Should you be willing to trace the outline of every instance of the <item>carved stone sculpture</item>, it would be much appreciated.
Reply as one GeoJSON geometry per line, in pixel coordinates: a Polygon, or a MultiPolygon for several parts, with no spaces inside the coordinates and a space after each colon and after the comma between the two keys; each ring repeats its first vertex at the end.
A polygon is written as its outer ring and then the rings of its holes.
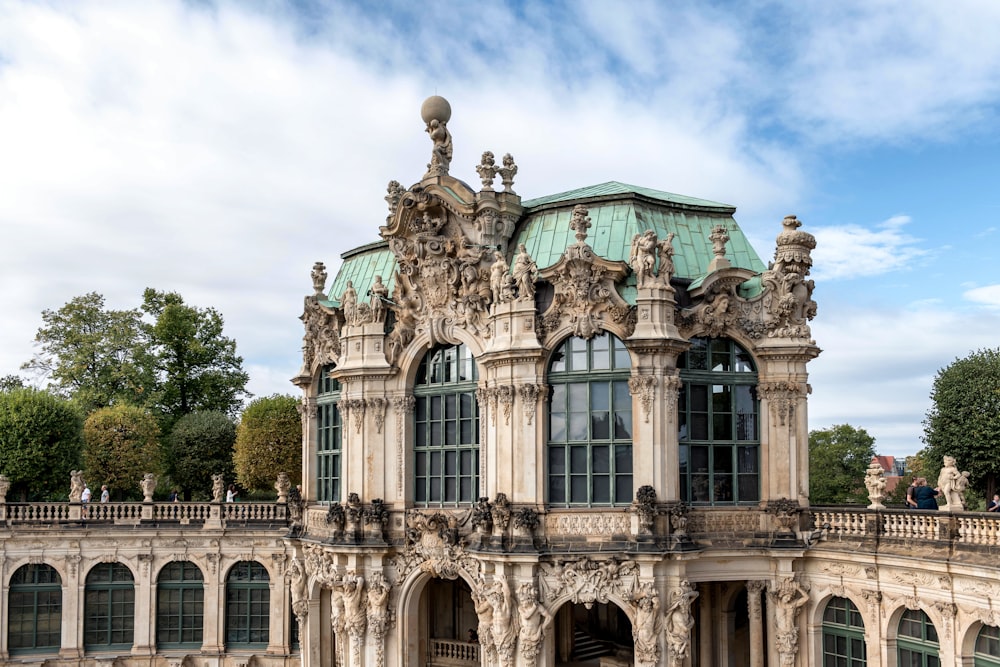
{"type": "Polygon", "coordinates": [[[319,304],[316,297],[307,297],[304,306],[304,311],[301,317],[305,331],[303,339],[303,361],[305,373],[311,373],[315,365],[322,366],[335,363],[341,352],[341,348],[339,336],[340,322],[336,313],[319,304]]]}
{"type": "Polygon", "coordinates": [[[886,496],[886,487],[885,472],[881,465],[876,461],[872,461],[867,469],[864,482],[867,490],[870,502],[868,509],[886,509],[882,502],[886,496]]]}
{"type": "Polygon", "coordinates": [[[509,152],[503,156],[502,161],[503,166],[498,168],[498,173],[500,174],[504,188],[504,192],[515,194],[512,188],[514,183],[514,176],[518,173],[518,168],[514,161],[513,157],[509,152]]]}
{"type": "Polygon", "coordinates": [[[365,577],[355,573],[349,573],[344,576],[340,587],[344,606],[345,627],[350,637],[353,650],[354,664],[360,664],[361,647],[364,641],[367,622],[365,588],[365,577]]]}
{"type": "Polygon", "coordinates": [[[506,303],[512,301],[514,297],[513,285],[514,287],[513,279],[509,272],[510,268],[503,255],[500,251],[494,251],[494,259],[490,271],[490,285],[492,296],[494,303],[506,303]]]}
{"type": "Polygon", "coordinates": [[[799,611],[808,602],[808,594],[805,588],[793,579],[784,579],[768,591],[768,599],[775,609],[776,629],[776,639],[778,648],[780,664],[784,667],[793,667],[798,649],[798,634],[797,619],[799,611]]]}
{"type": "Polygon", "coordinates": [[[309,604],[307,592],[307,576],[303,562],[296,557],[292,559],[286,574],[286,578],[289,582],[292,602],[292,609],[299,624],[300,632],[304,627],[308,613],[309,604]]]}
{"type": "Polygon", "coordinates": [[[518,253],[515,259],[513,270],[513,280],[517,293],[517,299],[523,301],[533,301],[535,293],[535,283],[538,277],[538,269],[536,264],[531,258],[526,249],[523,243],[518,246],[518,253]]]}
{"type": "Polygon", "coordinates": [[[482,582],[477,589],[472,591],[472,598],[478,619],[478,634],[480,645],[486,659],[483,664],[490,665],[495,664],[497,657],[496,645],[493,639],[492,629],[493,621],[493,608],[488,595],[489,590],[482,582]]]}
{"type": "Polygon", "coordinates": [[[144,498],[144,502],[152,502],[154,493],[157,483],[156,475],[152,473],[145,473],[140,483],[140,485],[144,498]]]}
{"type": "Polygon", "coordinates": [[[448,174],[453,151],[451,135],[447,128],[447,124],[451,116],[451,107],[447,100],[439,96],[432,96],[423,103],[421,110],[421,115],[426,125],[426,130],[433,143],[431,161],[427,166],[428,170],[424,177],[442,176],[448,174]]]}
{"type": "Polygon", "coordinates": [[[659,638],[661,633],[660,600],[652,585],[648,584],[641,587],[630,599],[634,609],[633,637],[636,661],[641,664],[655,664],[659,663],[660,651],[659,638]]]}
{"type": "Polygon", "coordinates": [[[5,503],[7,494],[9,491],[11,483],[8,477],[4,474],[0,474],[0,503],[5,503]]]}
{"type": "Polygon", "coordinates": [[[939,474],[937,485],[940,492],[945,500],[945,505],[940,508],[944,511],[961,511],[965,510],[964,492],[967,487],[970,474],[969,472],[959,472],[955,458],[951,456],[943,456],[943,466],[939,474]]]}
{"type": "Polygon", "coordinates": [[[395,180],[391,180],[387,186],[387,193],[385,197],[389,210],[389,214],[387,217],[387,221],[392,218],[396,211],[399,203],[406,191],[399,182],[395,180]]]}
{"type": "Polygon", "coordinates": [[[291,486],[290,478],[286,472],[278,472],[277,480],[274,487],[278,495],[277,502],[282,503],[287,502],[287,496],[291,486]]]}
{"type": "Polygon", "coordinates": [[[769,337],[810,337],[810,331],[807,322],[816,315],[816,303],[811,299],[815,281],[807,280],[812,262],[810,252],[816,245],[815,238],[810,234],[798,230],[802,223],[793,216],[787,216],[783,221],[783,230],[778,236],[774,261],[760,278],[765,291],[762,303],[764,307],[764,323],[769,337]]]}
{"type": "Polygon", "coordinates": [[[335,639],[335,667],[345,667],[345,648],[348,642],[346,622],[346,613],[343,595],[341,590],[338,586],[334,586],[331,595],[331,626],[335,639]]]}
{"type": "Polygon", "coordinates": [[[382,275],[375,275],[374,282],[370,288],[370,305],[373,322],[384,322],[386,311],[386,303],[388,300],[388,289],[382,281],[382,275]]]}
{"type": "Polygon", "coordinates": [[[476,166],[476,170],[481,179],[482,185],[483,192],[492,192],[494,180],[498,172],[498,168],[495,162],[495,155],[490,151],[486,151],[482,154],[480,164],[476,166]]]}
{"type": "Polygon", "coordinates": [[[324,262],[316,261],[312,269],[311,276],[313,284],[314,294],[318,297],[325,297],[325,286],[328,276],[324,262]]]}
{"type": "Polygon", "coordinates": [[[368,628],[374,642],[375,648],[376,667],[384,667],[384,642],[390,619],[388,608],[390,586],[384,575],[379,572],[375,572],[369,577],[367,599],[367,618],[368,628]]]}
{"type": "Polygon", "coordinates": [[[225,494],[225,483],[223,474],[219,473],[217,474],[212,474],[212,490],[213,502],[218,503],[223,502],[225,494]]]}
{"type": "Polygon", "coordinates": [[[492,587],[487,595],[492,609],[492,636],[498,655],[500,667],[510,667],[513,663],[514,650],[517,637],[517,631],[510,587],[506,579],[501,576],[495,580],[492,587]]]}
{"type": "Polygon", "coordinates": [[[538,602],[538,591],[532,583],[525,583],[518,587],[518,616],[520,627],[518,639],[521,657],[531,666],[535,663],[546,630],[553,617],[544,606],[538,602]]]}
{"type": "Polygon", "coordinates": [[[84,471],[80,470],[72,470],[70,474],[71,476],[71,485],[69,493],[69,501],[76,503],[80,503],[85,484],[82,476],[84,471]]]}
{"type": "Polygon", "coordinates": [[[635,235],[632,240],[629,264],[636,275],[637,287],[642,288],[649,286],[655,276],[656,253],[658,247],[656,233],[652,230],[648,230],[635,235]]]}
{"type": "Polygon", "coordinates": [[[638,535],[652,535],[657,509],[656,505],[657,499],[655,490],[652,486],[644,485],[637,490],[635,499],[630,509],[636,516],[638,520],[638,535]]]}
{"type": "Polygon", "coordinates": [[[700,595],[688,581],[684,580],[677,589],[671,592],[669,604],[666,611],[667,619],[667,634],[670,653],[673,665],[681,665],[687,656],[690,643],[690,632],[695,623],[691,613],[691,603],[700,595]]]}
{"type": "Polygon", "coordinates": [[[494,498],[492,510],[492,520],[495,534],[503,535],[506,531],[509,525],[512,513],[509,501],[505,493],[498,492],[494,498]]]}

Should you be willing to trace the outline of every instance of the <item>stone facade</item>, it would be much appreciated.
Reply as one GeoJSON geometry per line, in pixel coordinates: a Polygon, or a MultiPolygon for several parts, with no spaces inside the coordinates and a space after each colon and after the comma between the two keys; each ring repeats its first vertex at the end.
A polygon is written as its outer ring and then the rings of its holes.
{"type": "Polygon", "coordinates": [[[870,509],[810,507],[808,496],[808,363],[820,353],[808,326],[817,309],[809,276],[815,240],[792,215],[778,225],[773,260],[765,265],[745,240],[729,205],[612,183],[527,201],[513,191],[518,168],[512,156],[485,151],[478,166],[479,190],[452,176],[451,105],[431,97],[421,111],[433,147],[424,177],[409,188],[390,181],[380,241],[347,252],[331,287],[325,264],[316,262],[304,308],[303,366],[293,381],[302,390],[303,488],[285,488],[281,501],[235,517],[236,505],[210,503],[179,517],[177,506],[145,503],[81,520],[81,505],[5,506],[4,599],[21,564],[46,563],[58,571],[63,599],[62,636],[56,653],[31,654],[0,644],[8,663],[80,665],[297,665],[313,667],[602,664],[797,666],[839,664],[899,665],[932,654],[945,665],[998,664],[976,654],[977,641],[995,631],[1000,620],[993,608],[1000,525],[991,514],[887,510],[881,468],[869,474],[870,509]],[[135,580],[134,640],[123,650],[90,651],[80,625],[87,595],[82,573],[109,561],[126,565],[135,580]],[[157,573],[178,560],[195,565],[205,578],[202,640],[191,648],[157,646],[157,624],[165,622],[157,573]],[[249,563],[266,573],[270,617],[267,641],[251,648],[229,640],[230,572],[249,563]]]}

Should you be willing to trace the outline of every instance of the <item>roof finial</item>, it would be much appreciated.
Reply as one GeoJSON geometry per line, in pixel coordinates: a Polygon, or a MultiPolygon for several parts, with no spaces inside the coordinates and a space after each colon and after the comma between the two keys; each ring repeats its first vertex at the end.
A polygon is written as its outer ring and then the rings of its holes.
{"type": "Polygon", "coordinates": [[[436,95],[426,99],[421,108],[421,116],[426,124],[426,130],[433,142],[431,162],[427,165],[428,170],[424,178],[434,177],[448,174],[452,157],[452,137],[447,128],[447,124],[451,116],[451,108],[449,103],[445,98],[436,95]]]}
{"type": "Polygon", "coordinates": [[[570,224],[570,228],[576,232],[575,236],[579,243],[585,243],[588,234],[587,231],[592,225],[588,214],[588,210],[583,204],[578,204],[573,208],[572,218],[570,224]]]}

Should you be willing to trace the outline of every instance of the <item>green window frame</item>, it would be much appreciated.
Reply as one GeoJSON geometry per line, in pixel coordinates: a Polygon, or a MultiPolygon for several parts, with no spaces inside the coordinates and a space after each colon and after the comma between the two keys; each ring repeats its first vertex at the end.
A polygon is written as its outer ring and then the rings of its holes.
{"type": "Polygon", "coordinates": [[[474,359],[465,344],[448,346],[437,346],[425,354],[418,368],[413,391],[415,400],[414,443],[414,501],[416,505],[426,507],[454,506],[473,503],[479,496],[480,442],[479,409],[476,397],[478,370],[474,359]]]}
{"type": "Polygon", "coordinates": [[[270,594],[269,575],[263,565],[254,561],[242,561],[235,564],[228,573],[226,584],[225,641],[227,648],[265,648],[269,641],[269,610],[270,594]]]}
{"type": "Polygon", "coordinates": [[[203,642],[204,608],[204,585],[203,574],[197,566],[187,561],[177,561],[168,564],[160,571],[157,583],[156,634],[158,648],[196,648],[201,646],[203,642]]]}
{"type": "Polygon", "coordinates": [[[547,378],[550,388],[546,453],[547,461],[547,503],[554,507],[627,506],[633,501],[632,399],[628,385],[631,369],[631,357],[623,342],[611,333],[604,332],[587,340],[577,337],[568,338],[554,352],[549,363],[547,378]]]}
{"type": "Polygon", "coordinates": [[[130,569],[121,563],[101,563],[93,567],[87,574],[84,595],[84,644],[87,651],[110,649],[126,649],[132,646],[134,639],[135,593],[134,577],[130,569]]]}
{"type": "Polygon", "coordinates": [[[823,657],[823,667],[866,667],[866,649],[863,620],[859,611],[851,600],[841,597],[834,597],[828,602],[824,611],[822,627],[823,657]]]}
{"type": "Polygon", "coordinates": [[[61,643],[61,599],[62,589],[60,576],[54,568],[46,564],[27,564],[17,569],[11,577],[8,598],[8,650],[11,655],[59,651],[61,643]]]}
{"type": "Polygon", "coordinates": [[[342,445],[343,431],[339,403],[341,395],[341,387],[339,381],[328,376],[334,367],[328,366],[323,368],[319,382],[319,388],[317,400],[317,499],[322,502],[339,502],[342,498],[341,488],[342,474],[342,445]]]}
{"type": "Polygon", "coordinates": [[[937,632],[931,620],[922,610],[914,610],[906,609],[900,619],[898,627],[897,647],[898,667],[940,667],[940,656],[937,632]]]}
{"type": "Polygon", "coordinates": [[[738,344],[729,339],[696,337],[690,341],[691,347],[678,358],[681,386],[678,399],[678,429],[681,499],[692,504],[729,505],[758,503],[760,498],[760,444],[759,403],[757,392],[758,377],[752,356],[738,344]]]}
{"type": "Polygon", "coordinates": [[[976,639],[974,657],[974,667],[1000,667],[1000,627],[987,625],[983,625],[976,639]]]}

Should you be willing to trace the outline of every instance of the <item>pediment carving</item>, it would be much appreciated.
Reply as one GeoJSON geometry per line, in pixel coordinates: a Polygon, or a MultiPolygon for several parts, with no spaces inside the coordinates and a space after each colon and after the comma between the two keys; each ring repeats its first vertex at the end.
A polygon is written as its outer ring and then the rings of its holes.
{"type": "Polygon", "coordinates": [[[577,242],[568,247],[558,262],[540,272],[540,277],[554,286],[553,300],[540,319],[540,326],[546,334],[568,325],[574,335],[588,340],[606,328],[606,322],[613,322],[626,331],[626,336],[630,335],[635,325],[635,310],[620,296],[615,285],[627,276],[629,269],[627,263],[610,261],[597,255],[586,241],[587,231],[591,224],[586,207],[578,204],[574,209],[570,226],[576,233],[577,242]]]}
{"type": "Polygon", "coordinates": [[[556,599],[566,594],[573,603],[583,603],[589,610],[595,602],[608,603],[611,595],[623,600],[630,600],[638,585],[638,566],[635,562],[622,560],[614,557],[601,561],[585,557],[577,560],[563,561],[556,565],[543,564],[540,568],[539,579],[545,602],[550,605],[556,599]]]}

